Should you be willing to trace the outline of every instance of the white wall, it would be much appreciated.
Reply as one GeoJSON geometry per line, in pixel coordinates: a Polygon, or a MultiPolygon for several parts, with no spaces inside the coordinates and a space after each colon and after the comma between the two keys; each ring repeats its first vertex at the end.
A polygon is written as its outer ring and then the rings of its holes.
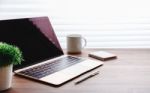
{"type": "Polygon", "coordinates": [[[55,31],[56,32],[60,42],[63,47],[65,47],[65,42],[66,44],[65,37],[66,35],[72,33],[77,33],[81,34],[86,37],[88,42],[88,46],[86,47],[105,47],[126,48],[130,47],[131,48],[150,48],[150,11],[149,13],[150,7],[150,1],[148,0],[1,0],[0,3],[0,19],[17,18],[36,16],[49,16],[55,31]]]}

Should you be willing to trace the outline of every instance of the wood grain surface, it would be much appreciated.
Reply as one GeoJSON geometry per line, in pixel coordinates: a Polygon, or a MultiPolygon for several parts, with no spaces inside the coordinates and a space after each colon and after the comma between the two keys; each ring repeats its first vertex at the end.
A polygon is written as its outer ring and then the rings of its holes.
{"type": "MultiPolygon", "coordinates": [[[[71,81],[60,87],[54,87],[24,78],[16,76],[13,76],[12,88],[6,91],[0,92],[3,93],[150,93],[150,49],[87,49],[83,50],[82,54],[77,54],[73,56],[81,56],[89,59],[88,54],[88,53],[101,50],[109,52],[116,54],[118,58],[113,60],[105,61],[103,66],[86,74],[79,77],[71,81]],[[96,71],[100,71],[100,74],[93,77],[75,86],[75,82],[83,78],[96,71]]],[[[95,60],[97,59],[89,58],[95,60]]]]}

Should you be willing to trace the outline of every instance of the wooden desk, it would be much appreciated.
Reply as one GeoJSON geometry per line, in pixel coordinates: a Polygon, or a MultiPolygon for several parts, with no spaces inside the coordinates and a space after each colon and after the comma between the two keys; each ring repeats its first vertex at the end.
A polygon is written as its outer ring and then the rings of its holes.
{"type": "MultiPolygon", "coordinates": [[[[100,74],[87,80],[88,81],[82,82],[82,83],[78,85],[74,85],[75,81],[76,81],[82,78],[87,75],[93,73],[91,72],[76,79],[58,88],[52,87],[48,85],[46,85],[33,81],[23,78],[16,76],[13,77],[13,84],[11,89],[7,91],[2,92],[5,93],[150,93],[150,49],[107,49],[105,50],[116,54],[118,57],[118,59],[114,60],[106,61],[103,66],[97,69],[95,69],[100,71],[100,74]]],[[[76,56],[81,56],[88,57],[87,54],[92,51],[98,51],[95,49],[91,49],[93,50],[84,50],[82,54],[83,55],[78,55],[76,56]]],[[[106,49],[98,49],[100,50],[104,50],[106,49]]],[[[93,71],[94,73],[95,71],[95,70],[93,71]]]]}

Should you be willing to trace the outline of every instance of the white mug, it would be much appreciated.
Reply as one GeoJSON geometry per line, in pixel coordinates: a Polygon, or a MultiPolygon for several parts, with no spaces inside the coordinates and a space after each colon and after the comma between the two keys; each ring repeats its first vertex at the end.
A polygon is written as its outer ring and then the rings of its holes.
{"type": "Polygon", "coordinates": [[[79,34],[70,34],[72,35],[68,35],[67,38],[67,52],[70,53],[81,53],[82,49],[86,46],[87,42],[86,39],[79,34]],[[84,40],[84,44],[83,42],[84,40]]]}

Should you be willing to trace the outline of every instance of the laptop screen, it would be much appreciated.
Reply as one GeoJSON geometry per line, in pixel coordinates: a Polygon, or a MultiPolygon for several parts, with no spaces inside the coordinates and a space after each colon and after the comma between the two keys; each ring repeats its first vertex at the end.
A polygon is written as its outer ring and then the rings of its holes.
{"type": "Polygon", "coordinates": [[[53,58],[59,56],[63,55],[63,51],[62,50],[55,34],[52,27],[48,17],[38,17],[34,18],[26,18],[20,19],[2,20],[0,22],[0,42],[5,42],[16,46],[19,47],[23,54],[24,60],[21,65],[18,65],[14,66],[14,70],[17,69],[18,69],[31,65],[38,63],[45,60],[53,58]]]}

